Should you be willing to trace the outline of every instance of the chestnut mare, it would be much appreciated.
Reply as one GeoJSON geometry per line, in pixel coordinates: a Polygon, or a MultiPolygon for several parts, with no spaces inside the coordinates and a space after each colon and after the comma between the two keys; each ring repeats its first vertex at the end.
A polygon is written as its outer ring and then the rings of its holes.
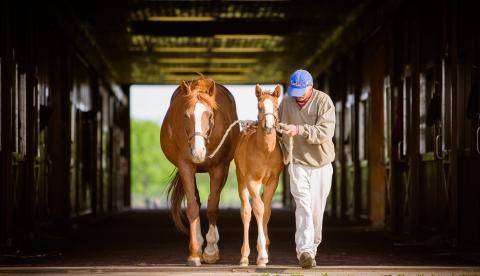
{"type": "Polygon", "coordinates": [[[247,266],[250,252],[249,241],[249,228],[252,208],[249,202],[249,194],[252,198],[253,212],[257,221],[258,230],[257,249],[258,254],[257,261],[257,265],[264,266],[268,263],[268,251],[269,241],[267,225],[271,214],[271,202],[278,184],[279,177],[284,167],[281,150],[277,141],[276,131],[276,127],[278,115],[278,98],[280,94],[280,87],[278,84],[273,92],[265,91],[257,84],[256,89],[256,94],[258,101],[258,126],[248,130],[240,136],[235,153],[234,157],[238,182],[238,190],[241,201],[241,216],[244,230],[243,243],[241,250],[241,257],[240,266],[247,266]],[[263,194],[264,195],[260,196],[260,191],[263,183],[264,187],[263,194]]]}
{"type": "Polygon", "coordinates": [[[177,171],[168,189],[171,203],[171,211],[174,223],[180,231],[187,233],[181,206],[183,199],[186,198],[187,206],[186,210],[189,226],[189,250],[188,265],[200,266],[202,261],[209,263],[214,263],[219,259],[217,219],[218,215],[220,194],[226,182],[230,163],[233,158],[236,142],[239,132],[238,127],[234,128],[217,154],[212,159],[207,156],[218,144],[229,125],[237,119],[235,103],[233,96],[224,86],[217,84],[211,79],[202,76],[198,80],[182,83],[175,91],[172,97],[169,108],[162,125],[160,136],[161,147],[166,157],[177,167],[177,171]],[[209,222],[209,229],[206,235],[207,244],[202,255],[202,248],[204,241],[201,231],[199,212],[200,200],[195,178],[196,172],[208,172],[210,177],[210,192],[208,200],[207,215],[209,222]]]}

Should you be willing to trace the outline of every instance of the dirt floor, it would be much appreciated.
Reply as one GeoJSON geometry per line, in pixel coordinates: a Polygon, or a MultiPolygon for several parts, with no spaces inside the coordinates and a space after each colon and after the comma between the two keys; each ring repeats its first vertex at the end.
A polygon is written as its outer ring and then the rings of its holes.
{"type": "MultiPolygon", "coordinates": [[[[128,210],[76,229],[68,238],[45,238],[28,244],[20,251],[0,256],[0,264],[4,272],[14,272],[6,267],[50,267],[60,273],[64,267],[81,267],[88,268],[101,267],[108,270],[103,272],[128,272],[128,267],[135,267],[144,269],[161,268],[182,274],[182,267],[185,267],[188,248],[188,239],[174,228],[167,211],[128,210]]],[[[480,254],[447,247],[438,239],[432,238],[426,242],[400,241],[385,230],[358,225],[342,225],[327,223],[324,228],[324,241],[321,245],[316,259],[319,269],[332,269],[332,274],[339,267],[343,267],[344,271],[348,271],[348,267],[377,267],[379,272],[387,273],[390,266],[404,267],[407,272],[409,266],[438,267],[442,268],[468,266],[480,269],[480,254]]],[[[242,234],[242,228],[239,210],[221,210],[219,222],[220,241],[219,245],[221,258],[216,266],[205,265],[196,272],[225,271],[262,272],[253,266],[256,256],[255,248],[256,226],[251,224],[251,243],[252,253],[250,257],[251,267],[245,270],[235,266],[239,263],[242,234]]],[[[294,239],[294,213],[288,210],[274,210],[269,228],[271,240],[269,270],[263,271],[270,273],[284,273],[297,268],[294,239]]],[[[203,232],[207,231],[205,214],[202,213],[203,232]]],[[[480,275],[480,270],[473,269],[474,275],[480,275]]]]}

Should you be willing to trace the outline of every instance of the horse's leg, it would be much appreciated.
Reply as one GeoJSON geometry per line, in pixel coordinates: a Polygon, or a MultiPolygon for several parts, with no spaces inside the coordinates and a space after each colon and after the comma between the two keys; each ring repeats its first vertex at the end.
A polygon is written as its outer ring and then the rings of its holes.
{"type": "Polygon", "coordinates": [[[265,266],[268,262],[268,254],[266,250],[266,241],[263,224],[264,208],[264,204],[261,198],[260,194],[261,182],[256,182],[247,184],[252,198],[253,211],[256,218],[258,228],[257,249],[258,254],[257,259],[257,266],[265,266]]]}
{"type": "Polygon", "coordinates": [[[278,184],[278,176],[276,177],[271,177],[267,182],[264,187],[262,198],[264,204],[265,212],[264,210],[263,223],[264,231],[266,238],[266,243],[267,253],[269,253],[269,246],[270,244],[268,228],[268,224],[271,214],[271,206],[272,200],[278,184]]]}
{"type": "MultiPolygon", "coordinates": [[[[203,257],[202,255],[202,251],[204,240],[202,235],[201,226],[201,220],[199,215],[199,223],[196,224],[197,229],[196,233],[196,237],[199,244],[199,245],[198,256],[199,254],[201,261],[203,257]]],[[[196,181],[196,180],[194,177],[195,183],[194,181],[195,193],[196,201],[200,209],[201,205],[200,197],[199,193],[196,181]]]]}
{"type": "Polygon", "coordinates": [[[241,210],[240,208],[242,223],[243,221],[243,242],[241,250],[241,255],[240,266],[248,266],[249,262],[248,258],[250,254],[249,237],[249,229],[251,218],[251,213],[252,209],[249,200],[249,193],[247,188],[243,179],[239,179],[238,184],[238,190],[241,202],[241,210]]]}
{"type": "Polygon", "coordinates": [[[192,266],[201,266],[201,252],[203,243],[203,239],[201,233],[201,229],[199,211],[199,205],[197,201],[195,183],[195,170],[190,167],[183,167],[179,169],[180,175],[183,185],[187,202],[187,217],[189,222],[190,238],[189,247],[189,251],[188,264],[192,266]]]}
{"type": "Polygon", "coordinates": [[[207,245],[203,253],[203,260],[208,263],[214,263],[219,260],[219,250],[217,244],[219,240],[219,235],[217,227],[217,221],[219,209],[219,205],[220,195],[222,189],[225,184],[228,172],[228,166],[218,166],[209,172],[210,176],[210,191],[207,208],[207,217],[209,221],[209,229],[207,235],[206,234],[207,245]]]}

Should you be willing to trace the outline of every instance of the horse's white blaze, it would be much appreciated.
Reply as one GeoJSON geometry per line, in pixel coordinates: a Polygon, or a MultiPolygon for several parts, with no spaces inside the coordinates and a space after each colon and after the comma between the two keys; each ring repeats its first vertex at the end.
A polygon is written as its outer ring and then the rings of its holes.
{"type": "MultiPolygon", "coordinates": [[[[203,103],[199,102],[198,101],[195,105],[194,110],[194,114],[195,132],[201,133],[205,133],[202,129],[202,120],[201,120],[203,113],[208,110],[207,109],[203,103]]],[[[204,138],[198,135],[194,135],[194,144],[193,153],[196,155],[203,151],[205,151],[205,142],[204,138]]]]}
{"type": "Polygon", "coordinates": [[[218,253],[218,248],[217,244],[219,240],[219,235],[217,226],[215,225],[210,224],[209,229],[209,230],[206,236],[207,244],[206,248],[205,248],[204,252],[209,255],[214,255],[218,253]]]}
{"type": "Polygon", "coordinates": [[[265,113],[271,113],[266,115],[265,114],[266,124],[265,126],[268,128],[273,128],[274,126],[274,116],[272,115],[274,110],[273,102],[269,99],[267,99],[264,101],[264,105],[265,113]]]}

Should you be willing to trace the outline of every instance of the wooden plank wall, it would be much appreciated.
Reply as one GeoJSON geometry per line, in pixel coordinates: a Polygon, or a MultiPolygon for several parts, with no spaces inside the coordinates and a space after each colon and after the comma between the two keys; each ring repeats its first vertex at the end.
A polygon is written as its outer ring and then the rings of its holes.
{"type": "Polygon", "coordinates": [[[480,245],[480,205],[478,199],[479,187],[475,172],[480,169],[480,148],[477,152],[478,131],[480,126],[480,69],[480,39],[478,35],[479,22],[473,11],[476,5],[474,1],[430,0],[420,2],[404,1],[360,42],[335,58],[333,64],[317,76],[319,87],[331,94],[337,108],[337,132],[335,140],[337,155],[329,212],[332,217],[347,221],[368,222],[374,225],[384,225],[396,233],[418,240],[439,237],[450,245],[480,245]],[[367,109],[367,122],[362,120],[362,111],[367,109]],[[362,160],[362,150],[366,150],[366,160],[362,160]]]}
{"type": "Polygon", "coordinates": [[[0,61],[1,75],[0,119],[1,124],[0,149],[0,248],[6,250],[20,246],[29,239],[46,232],[59,235],[65,234],[78,219],[86,216],[93,217],[113,212],[130,205],[129,158],[129,120],[128,93],[123,92],[124,98],[118,97],[119,93],[113,93],[113,89],[120,89],[108,76],[108,72],[99,71],[89,60],[82,47],[73,42],[69,31],[76,26],[59,25],[57,15],[46,4],[23,1],[6,0],[0,3],[0,61]]]}

